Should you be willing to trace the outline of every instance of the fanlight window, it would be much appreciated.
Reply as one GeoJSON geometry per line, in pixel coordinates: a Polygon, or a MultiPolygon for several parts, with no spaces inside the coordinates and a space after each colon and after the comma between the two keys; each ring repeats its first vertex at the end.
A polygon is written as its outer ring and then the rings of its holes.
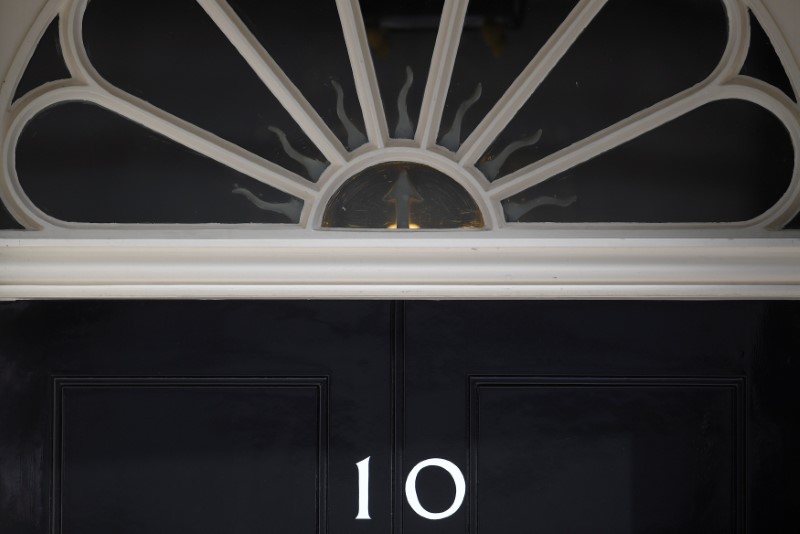
{"type": "Polygon", "coordinates": [[[797,73],[783,61],[757,19],[759,0],[676,0],[663,5],[637,0],[464,0],[392,2],[381,0],[297,0],[288,3],[253,0],[136,0],[53,0],[32,30],[35,35],[3,90],[3,228],[57,232],[63,229],[226,229],[293,228],[299,231],[540,231],[575,228],[736,228],[765,231],[799,227],[800,193],[800,109],[796,103],[797,73]]]}

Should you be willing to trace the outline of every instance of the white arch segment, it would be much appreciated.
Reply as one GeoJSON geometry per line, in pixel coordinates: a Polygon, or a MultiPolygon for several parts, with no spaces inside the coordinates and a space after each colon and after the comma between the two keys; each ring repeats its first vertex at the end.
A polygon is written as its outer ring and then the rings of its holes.
{"type": "Polygon", "coordinates": [[[736,76],[721,88],[717,99],[737,99],[751,102],[760,106],[775,115],[786,127],[790,136],[794,151],[794,163],[792,179],[787,189],[779,200],[766,212],[744,223],[742,225],[778,230],[791,221],[800,211],[800,107],[792,101],[780,90],[766,83],[756,79],[744,76],[736,76]]]}
{"type": "Polygon", "coordinates": [[[167,137],[172,140],[225,164],[244,174],[305,200],[313,199],[316,187],[303,178],[212,133],[169,113],[110,84],[94,68],[89,60],[82,38],[82,20],[88,0],[74,0],[67,8],[62,18],[62,31],[61,36],[65,61],[76,79],[85,82],[85,100],[93,102],[167,137]]]}

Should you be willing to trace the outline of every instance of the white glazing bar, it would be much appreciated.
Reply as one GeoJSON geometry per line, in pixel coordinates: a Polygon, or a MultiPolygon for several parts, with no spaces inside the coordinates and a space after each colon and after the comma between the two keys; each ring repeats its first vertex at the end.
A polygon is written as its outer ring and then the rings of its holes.
{"type": "Polygon", "coordinates": [[[385,147],[389,137],[387,123],[376,75],[370,52],[365,28],[358,0],[336,0],[344,36],[351,64],[357,93],[362,109],[367,136],[371,144],[379,148],[385,147]]]}
{"type": "Polygon", "coordinates": [[[33,203],[22,188],[16,168],[17,143],[22,131],[35,114],[48,107],[51,94],[72,94],[83,89],[75,80],[58,80],[49,82],[29,92],[13,103],[3,115],[3,126],[0,144],[0,200],[13,217],[25,230],[50,231],[58,228],[58,222],[54,221],[33,203]]]}
{"type": "Polygon", "coordinates": [[[311,199],[315,193],[310,183],[303,178],[271,162],[192,124],[175,117],[142,101],[137,103],[133,97],[124,98],[114,95],[99,92],[87,98],[96,103],[197,152],[213,159],[259,181],[305,200],[311,199]]]}
{"type": "MultiPolygon", "coordinates": [[[[571,168],[619,146],[710,102],[725,99],[736,99],[750,101],[768,110],[784,123],[791,137],[796,154],[800,154],[800,108],[780,91],[761,81],[743,77],[736,77],[728,84],[707,86],[688,90],[588,138],[492,183],[488,194],[497,202],[541,183],[571,168]]],[[[800,158],[796,157],[793,177],[790,185],[783,197],[775,206],[757,218],[738,224],[738,226],[754,226],[777,229],[787,223],[800,209],[800,158]]]]}
{"type": "Polygon", "coordinates": [[[489,187],[489,195],[497,201],[521,192],[565,171],[602,153],[617,147],[689,112],[712,100],[715,93],[719,93],[719,88],[713,85],[688,90],[628,118],[612,126],[504,177],[493,182],[489,187]]]}
{"type": "Polygon", "coordinates": [[[459,45],[469,0],[446,0],[443,10],[442,15],[422,103],[420,117],[415,138],[421,148],[428,148],[433,146],[436,142],[459,45]]]}
{"type": "Polygon", "coordinates": [[[41,230],[51,227],[41,216],[41,212],[31,205],[16,179],[15,151],[10,148],[10,133],[13,129],[18,110],[38,95],[53,88],[75,83],[76,82],[60,80],[48,82],[24,95],[18,100],[12,103],[17,87],[40,40],[52,21],[58,14],[67,0],[49,1],[40,12],[26,35],[0,84],[0,101],[4,107],[0,114],[0,201],[16,221],[27,230],[41,230]]]}
{"type": "Polygon", "coordinates": [[[740,99],[755,103],[772,113],[783,122],[791,138],[794,151],[794,164],[792,178],[785,192],[775,205],[764,213],[748,222],[750,226],[775,230],[779,230],[791,221],[800,211],[800,107],[789,98],[780,90],[760,80],[744,76],[737,76],[721,88],[722,93],[719,98],[740,99]]]}
{"type": "Polygon", "coordinates": [[[334,165],[342,165],[346,160],[346,149],[300,92],[225,0],[197,0],[202,7],[235,47],[257,75],[283,106],[313,143],[317,146],[326,159],[334,165]]]}
{"type": "Polygon", "coordinates": [[[96,72],[88,58],[83,41],[83,19],[89,0],[73,0],[65,5],[59,20],[59,38],[63,53],[63,59],[73,78],[93,85],[100,77],[96,72]]]}
{"type": "Polygon", "coordinates": [[[573,44],[588,25],[606,4],[607,0],[580,0],[567,18],[517,78],[503,96],[464,142],[456,154],[461,165],[470,165],[476,162],[494,140],[507,125],[573,44]]]}
{"type": "Polygon", "coordinates": [[[73,90],[75,97],[64,90],[42,95],[17,113],[20,115],[39,112],[43,106],[73,100],[91,101],[165,136],[178,143],[207,156],[248,176],[306,201],[313,199],[316,195],[317,188],[302,177],[184,120],[178,118],[117,88],[102,78],[91,65],[82,40],[82,20],[89,0],[73,0],[63,14],[61,37],[65,61],[74,75],[89,85],[73,90]]]}
{"type": "Polygon", "coordinates": [[[209,132],[175,117],[129,95],[124,98],[110,93],[101,88],[80,86],[66,86],[45,92],[28,101],[25,106],[17,109],[6,138],[7,150],[14,150],[18,138],[26,122],[43,110],[57,103],[80,101],[91,102],[109,110],[250,177],[306,201],[312,201],[317,194],[312,184],[303,178],[209,132]]]}
{"type": "Polygon", "coordinates": [[[575,166],[621,145],[720,97],[723,92],[721,86],[741,69],[749,49],[749,20],[746,7],[738,0],[724,0],[728,16],[729,32],[726,48],[716,69],[705,81],[670,98],[656,104],[578,142],[491,183],[488,190],[495,206],[499,206],[499,201],[539,184],[575,166]]]}
{"type": "Polygon", "coordinates": [[[723,0],[726,9],[728,20],[728,38],[725,50],[718,66],[708,77],[708,83],[722,83],[740,72],[747,58],[750,48],[750,17],[748,8],[742,0],[723,0]]]}

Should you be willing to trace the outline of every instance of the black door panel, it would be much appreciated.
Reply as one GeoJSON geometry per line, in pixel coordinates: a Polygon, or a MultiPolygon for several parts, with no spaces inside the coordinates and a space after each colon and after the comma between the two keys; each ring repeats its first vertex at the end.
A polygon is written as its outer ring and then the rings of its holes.
{"type": "Polygon", "coordinates": [[[0,421],[1,533],[247,533],[388,532],[390,487],[374,486],[373,520],[354,525],[356,485],[353,464],[373,450],[373,476],[390,478],[390,304],[333,302],[19,302],[0,305],[0,368],[2,372],[0,421]]]}
{"type": "Polygon", "coordinates": [[[646,532],[796,532],[800,525],[790,501],[799,502],[797,451],[800,447],[796,386],[800,348],[800,307],[795,303],[723,302],[435,302],[407,304],[405,379],[406,456],[411,462],[430,453],[432,446],[460,463],[469,475],[470,500],[448,526],[423,524],[405,508],[404,516],[416,532],[460,533],[527,532],[543,533],[646,532]]]}
{"type": "Polygon", "coordinates": [[[176,533],[512,533],[798,532],[800,423],[796,393],[800,347],[800,306],[795,302],[228,302],[9,302],[0,304],[0,532],[13,534],[176,533]],[[458,478],[464,480],[463,502],[457,496],[458,478]]]}

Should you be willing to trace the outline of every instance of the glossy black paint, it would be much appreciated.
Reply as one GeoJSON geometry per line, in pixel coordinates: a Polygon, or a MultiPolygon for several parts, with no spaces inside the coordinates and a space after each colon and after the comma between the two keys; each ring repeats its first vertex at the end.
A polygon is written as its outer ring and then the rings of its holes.
{"type": "Polygon", "coordinates": [[[283,532],[325,531],[319,527],[328,519],[326,497],[328,465],[328,401],[327,378],[217,379],[180,378],[94,379],[60,378],[55,381],[55,440],[60,453],[55,459],[54,528],[56,532],[142,532],[153,533],[196,532],[257,532],[262,524],[283,532]]]}
{"type": "MultiPolygon", "coordinates": [[[[4,534],[232,532],[350,533],[643,532],[795,532],[800,526],[794,510],[798,497],[800,433],[796,387],[800,349],[800,306],[794,302],[193,302],[9,302],[0,304],[0,518],[4,534]],[[420,518],[407,505],[403,490],[406,475],[417,462],[438,456],[457,464],[467,478],[468,496],[455,515],[437,522],[420,518]],[[356,521],[357,483],[355,463],[371,455],[370,521],[356,521]]],[[[453,483],[441,469],[428,468],[418,476],[420,502],[430,511],[446,510],[453,498],[453,483]]]]}
{"type": "Polygon", "coordinates": [[[795,532],[800,525],[791,503],[799,498],[797,451],[800,447],[796,387],[800,349],[800,308],[797,303],[721,302],[453,302],[434,303],[414,302],[407,305],[405,391],[405,465],[438,451],[471,471],[472,509],[463,508],[450,524],[429,526],[404,509],[405,524],[415,533],[499,532],[512,527],[537,532],[795,532]],[[474,384],[493,385],[486,397],[478,397],[474,384]]]}
{"type": "Polygon", "coordinates": [[[390,393],[390,303],[132,302],[19,302],[0,305],[0,478],[0,523],[3,534],[62,533],[212,533],[315,532],[386,533],[390,526],[389,484],[376,484],[372,489],[374,521],[355,525],[356,462],[372,454],[372,475],[379,480],[390,480],[391,404],[390,393]]]}

